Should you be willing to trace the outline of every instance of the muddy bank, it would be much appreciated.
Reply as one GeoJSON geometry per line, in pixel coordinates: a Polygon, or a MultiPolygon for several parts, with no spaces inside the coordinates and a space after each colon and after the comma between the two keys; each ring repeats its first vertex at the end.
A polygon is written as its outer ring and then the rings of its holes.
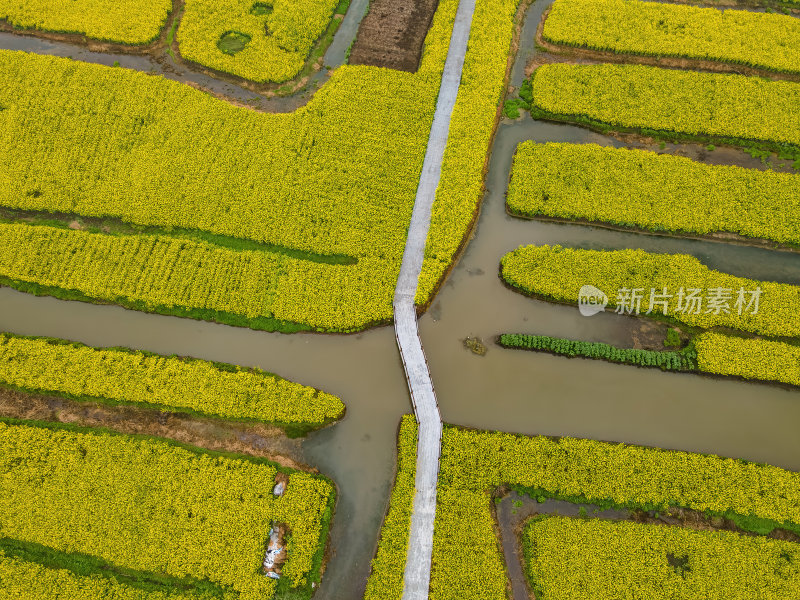
{"type": "Polygon", "coordinates": [[[316,472],[318,471],[302,463],[301,441],[288,439],[279,428],[265,425],[224,422],[220,420],[198,418],[178,413],[167,413],[152,409],[119,405],[115,406],[90,402],[80,402],[52,396],[28,394],[0,387],[0,416],[21,419],[50,421],[74,424],[86,427],[103,427],[125,434],[141,434],[172,439],[179,442],[213,450],[225,451],[267,458],[283,466],[316,472]]]}
{"type": "Polygon", "coordinates": [[[372,0],[368,13],[361,24],[350,55],[350,64],[376,66],[411,72],[416,72],[421,58],[424,41],[438,5],[438,0],[372,0]]]}
{"type": "Polygon", "coordinates": [[[638,234],[706,241],[755,247],[785,252],[800,252],[800,245],[794,246],[784,245],[774,241],[761,238],[750,238],[735,233],[723,232],[717,232],[705,235],[696,235],[680,232],[671,232],[667,233],[634,227],[629,227],[601,221],[592,221],[583,218],[577,219],[571,219],[541,215],[531,216],[516,212],[506,207],[508,214],[515,218],[565,224],[583,225],[609,229],[617,231],[624,231],[638,234]]]}

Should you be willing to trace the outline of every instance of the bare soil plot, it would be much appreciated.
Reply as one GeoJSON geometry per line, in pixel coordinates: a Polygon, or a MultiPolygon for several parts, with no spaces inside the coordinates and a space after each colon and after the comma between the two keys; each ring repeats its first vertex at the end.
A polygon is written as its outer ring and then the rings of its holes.
{"type": "Polygon", "coordinates": [[[362,21],[350,55],[350,64],[367,65],[383,67],[415,73],[418,67],[422,52],[423,43],[438,5],[438,0],[372,0],[369,12],[362,21]]]}

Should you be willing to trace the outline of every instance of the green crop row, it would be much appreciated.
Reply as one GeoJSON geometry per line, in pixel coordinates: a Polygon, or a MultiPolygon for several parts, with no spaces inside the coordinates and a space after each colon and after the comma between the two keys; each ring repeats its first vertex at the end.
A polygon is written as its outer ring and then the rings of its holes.
{"type": "Polygon", "coordinates": [[[723,10],[631,0],[555,0],[544,25],[543,38],[553,43],[604,51],[663,57],[685,57],[704,60],[720,61],[777,71],[796,73],[800,72],[800,22],[796,17],[737,10],[723,10]]]}
{"type": "Polygon", "coordinates": [[[502,347],[548,352],[554,354],[571,357],[581,357],[605,360],[611,362],[629,364],[644,367],[657,367],[663,370],[686,371],[692,371],[696,369],[694,351],[657,351],[638,349],[627,349],[619,348],[603,343],[579,341],[540,335],[512,334],[501,334],[499,342],[502,347]]]}
{"type": "Polygon", "coordinates": [[[691,371],[763,381],[783,383],[800,386],[800,347],[788,343],[758,338],[745,338],[710,332],[705,332],[693,337],[691,345],[680,351],[658,351],[618,348],[607,344],[581,341],[538,335],[516,334],[501,334],[499,344],[504,347],[546,352],[560,356],[589,358],[644,367],[657,367],[663,370],[691,371]]]}
{"type": "Polygon", "coordinates": [[[746,339],[709,332],[697,336],[695,343],[697,351],[697,363],[700,370],[713,374],[739,376],[748,379],[775,381],[800,386],[800,347],[780,342],[760,339],[746,339]]]}
{"type": "Polygon", "coordinates": [[[228,365],[217,365],[203,360],[178,358],[117,349],[97,349],[80,344],[40,338],[21,337],[0,333],[0,384],[41,393],[52,393],[74,397],[148,404],[172,411],[188,410],[223,418],[250,419],[279,424],[294,429],[313,429],[340,418],[345,410],[339,398],[256,369],[245,369],[228,365]]]}
{"type": "Polygon", "coordinates": [[[511,213],[528,217],[542,216],[569,219],[579,219],[653,231],[666,231],[706,235],[721,231],[794,245],[800,244],[800,176],[748,169],[735,166],[711,166],[682,157],[639,150],[618,149],[590,144],[540,144],[525,142],[517,147],[508,191],[507,206],[511,213]]]}
{"type": "Polygon", "coordinates": [[[404,574],[408,550],[410,525],[414,502],[418,427],[414,415],[405,415],[402,419],[399,433],[397,467],[395,480],[391,495],[389,506],[381,531],[381,535],[364,596],[364,600],[398,600],[402,598],[404,583],[404,574]]]}
{"type": "Polygon", "coordinates": [[[266,461],[239,460],[196,451],[163,442],[120,435],[80,432],[54,427],[0,424],[0,536],[49,547],[58,551],[90,554],[122,568],[158,573],[175,578],[192,577],[237,593],[242,600],[273,596],[276,582],[259,573],[272,522],[286,523],[291,533],[287,543],[288,559],[281,572],[290,586],[310,591],[319,574],[318,554],[326,539],[334,492],[332,484],[323,478],[292,470],[283,496],[272,496],[277,468],[266,461]]]}
{"type": "Polygon", "coordinates": [[[675,506],[717,514],[738,515],[800,530],[800,474],[769,466],[713,456],[569,438],[530,437],[446,427],[443,433],[432,569],[431,597],[440,600],[459,600],[478,597],[490,600],[505,600],[507,583],[502,552],[495,535],[490,492],[501,484],[539,490],[541,494],[599,505],[660,510],[675,506]]]}
{"type": "Polygon", "coordinates": [[[172,9],[172,0],[71,0],[67,3],[63,0],[0,0],[0,19],[5,20],[16,28],[79,34],[96,39],[133,45],[145,44],[154,40],[158,37],[172,9]]]}
{"type": "Polygon", "coordinates": [[[182,57],[204,66],[236,75],[255,82],[282,82],[292,79],[300,72],[315,42],[326,29],[339,0],[267,0],[263,1],[243,0],[187,0],[177,34],[182,57]],[[237,47],[225,47],[226,36],[240,36],[242,48],[237,47]]]}
{"type": "Polygon", "coordinates": [[[582,122],[622,129],[643,130],[660,134],[729,140],[739,143],[768,142],[774,146],[782,144],[797,150],[800,145],[800,84],[731,74],[714,74],[689,71],[662,69],[648,66],[603,64],[597,65],[549,64],[537,68],[533,76],[533,99],[531,113],[536,117],[582,122]]]}
{"type": "Polygon", "coordinates": [[[416,295],[416,303],[423,306],[430,301],[437,286],[453,262],[476,214],[484,191],[484,174],[495,125],[499,117],[498,108],[505,93],[505,78],[515,25],[515,14],[519,5],[527,4],[529,0],[484,0],[476,3],[469,43],[456,102],[450,123],[448,139],[441,170],[441,178],[432,208],[431,223],[416,295]]]}
{"type": "Polygon", "coordinates": [[[50,600],[56,597],[62,600],[97,600],[101,598],[105,600],[236,600],[236,593],[211,590],[207,591],[176,589],[164,584],[155,587],[152,583],[143,587],[137,580],[132,586],[125,578],[117,578],[106,569],[95,572],[86,572],[83,568],[77,569],[74,564],[58,565],[43,564],[18,557],[4,551],[0,544],[0,600],[50,600]]]}
{"type": "Polygon", "coordinates": [[[753,598],[768,600],[794,600],[800,587],[800,546],[795,543],[761,537],[752,537],[726,531],[703,531],[661,525],[546,516],[535,518],[527,523],[522,534],[527,576],[538,600],[597,600],[611,598],[635,598],[639,600],[662,600],[667,592],[672,600],[749,600],[753,598]]]}
{"type": "Polygon", "coordinates": [[[510,285],[525,293],[559,302],[578,303],[581,287],[592,284],[608,296],[608,305],[631,314],[637,312],[634,297],[641,296],[639,313],[643,314],[652,307],[652,314],[661,315],[666,311],[668,317],[688,325],[709,328],[719,326],[770,336],[800,337],[800,286],[742,278],[710,269],[691,255],[650,253],[640,250],[598,251],[545,246],[521,247],[505,255],[501,264],[501,276],[510,285]],[[758,307],[753,303],[757,295],[758,307]]]}

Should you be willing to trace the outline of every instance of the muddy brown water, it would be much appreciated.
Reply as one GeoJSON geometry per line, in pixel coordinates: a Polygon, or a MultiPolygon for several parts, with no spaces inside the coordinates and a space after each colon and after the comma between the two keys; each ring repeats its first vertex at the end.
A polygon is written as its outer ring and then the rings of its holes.
{"type": "MultiPolygon", "coordinates": [[[[711,267],[748,277],[795,283],[800,282],[800,254],[716,243],[636,234],[589,227],[512,219],[505,213],[504,196],[514,149],[523,140],[623,145],[622,141],[572,126],[535,121],[527,117],[499,126],[487,180],[487,192],[474,237],[432,306],[419,323],[444,421],[462,425],[530,434],[568,435],[740,457],[800,471],[800,393],[765,385],[648,370],[599,362],[502,349],[492,342],[499,332],[540,333],[626,345],[631,342],[631,328],[614,314],[580,317],[576,308],[530,300],[503,287],[496,273],[501,256],[521,244],[546,243],[598,248],[642,248],[652,251],[693,253],[711,267]],[[463,338],[477,335],[487,343],[488,352],[481,358],[464,347],[463,338]]],[[[335,600],[361,598],[392,481],[397,427],[401,414],[412,411],[391,327],[385,327],[351,336],[281,335],[44,297],[33,297],[4,287],[0,291],[0,331],[67,338],[98,346],[124,346],[168,354],[173,353],[261,368],[341,396],[348,408],[343,422],[310,436],[302,445],[298,459],[315,466],[338,483],[339,501],[331,539],[331,560],[316,598],[335,600]]],[[[737,150],[719,148],[710,153],[695,145],[667,145],[665,151],[681,152],[698,160],[762,168],[762,163],[737,150]]],[[[511,83],[518,86],[532,54],[536,23],[549,3],[535,3],[529,11],[511,83]]],[[[0,47],[21,43],[22,49],[58,54],[50,42],[0,34],[0,47]]],[[[101,60],[116,60],[131,68],[152,69],[148,58],[110,55],[101,60]]],[[[79,60],[98,60],[97,55],[70,47],[79,60]]]]}

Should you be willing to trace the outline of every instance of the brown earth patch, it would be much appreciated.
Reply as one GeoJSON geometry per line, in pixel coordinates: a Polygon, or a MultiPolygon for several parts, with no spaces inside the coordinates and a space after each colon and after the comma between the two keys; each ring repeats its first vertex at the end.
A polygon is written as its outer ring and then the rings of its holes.
{"type": "Polygon", "coordinates": [[[418,68],[422,52],[423,44],[438,4],[438,0],[372,0],[369,11],[361,23],[351,51],[349,63],[356,65],[366,65],[382,67],[411,72],[415,72],[418,68]]]}
{"type": "Polygon", "coordinates": [[[69,423],[85,427],[101,427],[125,434],[140,434],[171,439],[183,443],[212,450],[232,452],[270,459],[284,467],[314,472],[319,472],[300,462],[301,441],[287,438],[279,428],[260,424],[228,422],[220,420],[199,418],[179,413],[168,413],[143,407],[124,405],[110,405],[92,402],[82,402],[51,396],[24,393],[0,387],[0,417],[69,423]]]}

